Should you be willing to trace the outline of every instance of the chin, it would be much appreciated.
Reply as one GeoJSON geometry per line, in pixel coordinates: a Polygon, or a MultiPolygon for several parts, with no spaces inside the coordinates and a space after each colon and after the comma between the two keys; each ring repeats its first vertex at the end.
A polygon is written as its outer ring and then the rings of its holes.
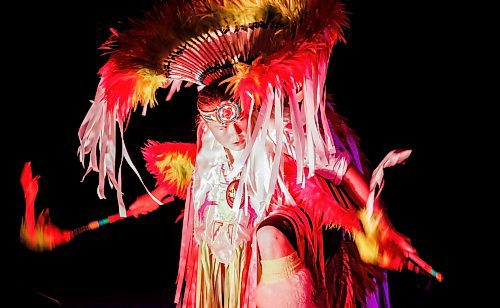
{"type": "Polygon", "coordinates": [[[239,144],[232,144],[225,146],[229,149],[235,151],[240,151],[244,149],[246,144],[247,143],[243,142],[239,144]]]}

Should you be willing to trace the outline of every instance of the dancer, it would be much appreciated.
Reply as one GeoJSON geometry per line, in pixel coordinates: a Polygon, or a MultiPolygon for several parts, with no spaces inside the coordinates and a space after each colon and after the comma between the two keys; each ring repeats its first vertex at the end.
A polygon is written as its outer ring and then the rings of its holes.
{"type": "Polygon", "coordinates": [[[348,25],[342,5],[339,1],[305,0],[297,1],[269,0],[193,1],[172,1],[157,6],[142,19],[134,21],[130,29],[113,33],[103,47],[109,50],[110,58],[100,71],[101,78],[94,101],[80,128],[80,158],[83,164],[90,154],[88,172],[93,170],[99,173],[98,195],[103,198],[106,177],[117,191],[120,215],[126,216],[126,208],[122,198],[120,171],[115,170],[117,134],[121,137],[122,158],[135,169],[123,140],[124,126],[131,112],[141,105],[144,113],[157,103],[155,93],[158,88],[170,88],[167,100],[185,83],[197,85],[199,90],[197,105],[200,116],[196,146],[151,142],[144,150],[148,168],[158,179],[157,188],[138,199],[129,209],[136,215],[152,211],[168,196],[175,195],[186,199],[183,221],[183,233],[175,302],[183,306],[212,307],[309,307],[352,306],[371,303],[369,299],[377,290],[377,283],[384,280],[383,269],[402,269],[416,252],[407,239],[395,231],[383,211],[375,191],[381,187],[383,168],[402,162],[408,157],[410,151],[393,151],[383,161],[369,184],[362,175],[363,163],[353,134],[334,112],[325,92],[326,73],[332,48],[342,37],[342,29],[348,25]],[[335,254],[326,260],[323,251],[323,231],[325,227],[341,230],[338,247],[335,254]]]}

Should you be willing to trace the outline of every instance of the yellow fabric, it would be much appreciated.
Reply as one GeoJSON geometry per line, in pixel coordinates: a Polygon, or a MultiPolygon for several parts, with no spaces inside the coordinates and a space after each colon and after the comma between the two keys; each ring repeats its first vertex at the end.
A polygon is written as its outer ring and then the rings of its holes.
{"type": "Polygon", "coordinates": [[[280,258],[268,260],[261,260],[262,267],[262,271],[261,282],[268,283],[276,282],[284,280],[288,278],[292,275],[297,272],[300,267],[302,263],[296,252],[294,252],[287,256],[280,258]]]}
{"type": "Polygon", "coordinates": [[[241,307],[241,295],[243,278],[243,272],[247,257],[251,257],[247,253],[247,244],[243,244],[237,247],[232,259],[230,263],[226,264],[219,262],[211,252],[205,241],[200,246],[200,251],[198,259],[198,269],[196,297],[196,308],[212,307],[237,308],[241,307]]]}

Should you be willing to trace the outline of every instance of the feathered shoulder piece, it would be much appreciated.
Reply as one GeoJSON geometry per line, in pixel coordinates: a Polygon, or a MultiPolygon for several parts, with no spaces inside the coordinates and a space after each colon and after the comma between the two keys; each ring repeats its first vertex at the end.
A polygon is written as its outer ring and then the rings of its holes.
{"type": "Polygon", "coordinates": [[[141,149],[145,160],[148,171],[155,176],[157,182],[156,185],[168,188],[169,194],[174,195],[182,199],[186,199],[186,191],[193,173],[196,156],[196,145],[188,143],[172,143],[168,142],[162,143],[150,140],[146,146],[141,149]]]}
{"type": "MultiPolygon", "coordinates": [[[[121,197],[120,182],[115,173],[116,125],[123,136],[125,122],[133,111],[141,104],[144,114],[148,106],[157,105],[155,94],[158,88],[169,89],[167,100],[184,85],[196,84],[201,88],[219,79],[235,101],[239,100],[245,111],[250,115],[253,109],[259,112],[261,126],[256,126],[259,134],[266,134],[271,114],[276,115],[277,130],[282,129],[283,122],[279,113],[286,103],[291,109],[295,148],[298,156],[300,171],[306,162],[310,173],[314,174],[315,156],[325,160],[335,148],[325,115],[326,96],[324,87],[331,49],[337,40],[342,40],[342,28],[347,26],[346,15],[340,2],[336,0],[172,0],[159,4],[141,18],[131,21],[128,28],[121,31],[112,29],[112,34],[102,47],[109,56],[109,60],[99,71],[101,78],[94,101],[80,128],[79,135],[81,144],[79,149],[80,161],[85,165],[86,155],[90,154],[89,171],[96,171],[100,173],[98,195],[104,199],[104,185],[106,176],[121,197]]],[[[253,147],[255,137],[249,143],[249,147],[253,147]]],[[[130,163],[124,150],[125,159],[130,163]]]]}

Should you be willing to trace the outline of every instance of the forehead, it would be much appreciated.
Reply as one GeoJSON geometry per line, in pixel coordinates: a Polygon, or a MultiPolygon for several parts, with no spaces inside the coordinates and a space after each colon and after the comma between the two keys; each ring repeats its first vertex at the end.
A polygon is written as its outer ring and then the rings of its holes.
{"type": "Polygon", "coordinates": [[[204,111],[199,109],[199,113],[203,119],[210,123],[217,123],[222,125],[226,125],[241,120],[243,113],[242,108],[239,102],[235,102],[231,100],[226,100],[220,102],[215,108],[214,110],[210,111],[204,111]]]}

